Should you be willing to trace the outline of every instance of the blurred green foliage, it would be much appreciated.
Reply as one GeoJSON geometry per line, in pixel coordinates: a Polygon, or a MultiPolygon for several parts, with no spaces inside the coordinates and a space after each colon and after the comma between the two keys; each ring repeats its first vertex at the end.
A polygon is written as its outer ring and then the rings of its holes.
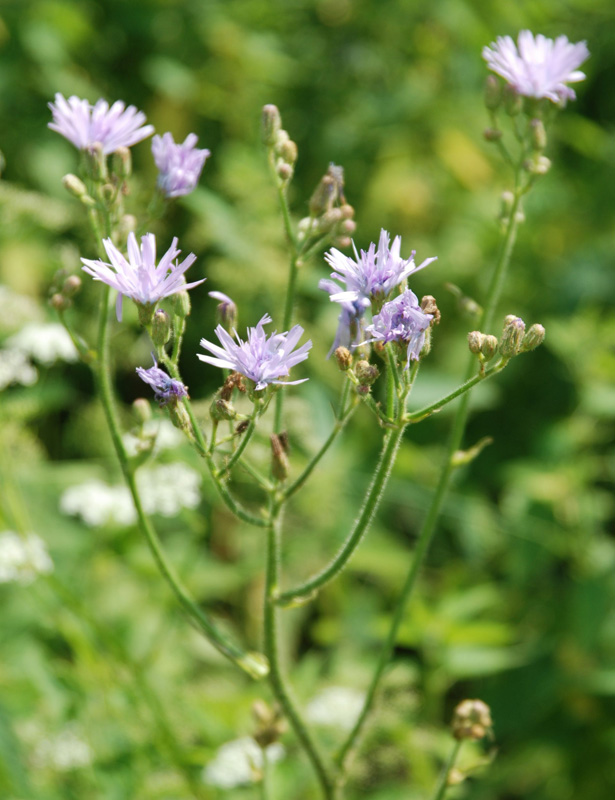
{"type": "MultiPolygon", "coordinates": [[[[444,317],[416,389],[418,406],[455,384],[471,320],[464,318],[443,285],[452,281],[480,302],[498,243],[497,206],[509,177],[480,134],[487,121],[482,105],[483,45],[522,28],[589,42],[588,79],[554,127],[547,150],[554,167],[529,198],[501,311],[545,324],[548,341],[477,393],[467,444],[489,435],[496,441],[475,462],[459,471],[379,704],[351,782],[349,797],[396,800],[428,797],[449,746],[445,726],[457,701],[476,696],[491,704],[495,725],[495,749],[467,748],[464,768],[495,759],[449,795],[480,800],[604,800],[615,787],[615,585],[614,498],[615,340],[613,262],[615,122],[615,16],[612,0],[541,0],[504,4],[488,0],[135,0],[5,0],[0,9],[0,147],[7,161],[0,188],[0,280],[42,304],[56,269],[79,270],[79,254],[93,257],[80,207],[63,193],[59,179],[78,165],[73,147],[46,128],[54,92],[133,103],[156,127],[180,140],[193,130],[212,152],[197,192],[177,202],[155,233],[199,257],[194,270],[238,302],[241,330],[267,311],[281,315],[286,274],[284,239],[259,142],[260,108],[275,102],[300,153],[291,195],[299,217],[330,160],[345,167],[347,200],[356,208],[356,244],[366,247],[383,227],[402,236],[404,250],[439,259],[412,282],[416,293],[436,295],[444,317]]],[[[167,798],[199,797],[254,797],[255,788],[219,793],[200,784],[199,771],[224,741],[251,733],[250,703],[266,691],[231,672],[182,619],[135,528],[90,530],[58,510],[59,492],[91,475],[117,476],[88,372],[77,364],[43,370],[35,388],[11,387],[0,395],[3,528],[35,530],[48,542],[57,572],[27,587],[0,585],[0,796],[16,800],[167,798]],[[96,755],[91,767],[63,772],[35,764],[33,742],[63,729],[76,722],[96,755]]],[[[346,573],[310,606],[287,613],[289,653],[302,659],[293,676],[302,703],[326,685],[365,687],[433,487],[451,414],[447,411],[410,430],[379,518],[346,573]]],[[[198,598],[257,648],[263,552],[260,536],[215,507],[213,489],[205,481],[203,505],[173,521],[158,520],[171,557],[198,598]]],[[[371,419],[362,414],[293,507],[285,556],[288,575],[303,578],[335,551],[361,500],[380,441],[371,419]]],[[[335,329],[336,311],[316,288],[328,271],[320,259],[300,273],[300,317],[315,345],[306,367],[313,381],[289,393],[288,409],[297,463],[326,435],[339,376],[325,357],[335,329]]],[[[211,336],[215,308],[204,292],[196,293],[181,365],[193,398],[208,400],[220,377],[193,358],[200,338],[211,336]]],[[[150,357],[131,315],[116,336],[120,394],[128,404],[141,392],[133,368],[150,357]]],[[[314,797],[308,765],[291,756],[275,767],[275,797],[314,797]]],[[[138,209],[156,181],[147,142],[134,147],[135,189],[128,202],[138,209]]],[[[98,291],[87,284],[74,314],[87,331],[98,291]]]]}

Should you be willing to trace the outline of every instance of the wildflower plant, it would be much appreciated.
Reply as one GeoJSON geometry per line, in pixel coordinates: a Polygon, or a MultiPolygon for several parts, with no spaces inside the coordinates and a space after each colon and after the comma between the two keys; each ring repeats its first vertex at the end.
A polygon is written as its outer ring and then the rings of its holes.
{"type": "MultiPolygon", "coordinates": [[[[523,199],[547,170],[547,130],[561,101],[575,96],[567,84],[583,78],[578,68],[588,53],[584,44],[572,45],[562,36],[554,42],[524,31],[517,46],[507,36],[483,51],[488,67],[505,80],[489,76],[485,99],[491,122],[485,138],[494,143],[513,177],[500,214],[502,244],[475,329],[468,333],[468,362],[457,388],[422,408],[412,404],[412,391],[431,349],[437,346],[438,305],[432,295],[419,299],[412,289],[414,274],[437,260],[431,255],[418,264],[399,236],[382,229],[378,240],[359,250],[353,207],[346,200],[342,167],[331,164],[307,202],[308,215],[295,223],[287,198],[298,154],[275,105],[264,106],[262,121],[263,142],[290,254],[286,294],[280,309],[251,309],[245,339],[236,317],[248,314],[218,287],[209,294],[219,301],[215,343],[210,332],[200,329],[202,353],[185,353],[181,346],[191,307],[188,290],[198,291],[206,268],[197,265],[188,284],[184,275],[197,259],[192,253],[180,262],[177,238],[157,262],[155,233],[136,236],[137,220],[124,212],[123,201],[131,170],[129,148],[152,132],[140,112],[119,102],[111,106],[56,96],[51,127],[85,152],[81,175],[66,175],[65,186],[80,201],[89,218],[99,258],[82,257],[83,271],[101,285],[97,340],[89,341],[73,328],[70,312],[79,286],[64,280],[53,287],[51,301],[84,362],[90,365],[134,512],[159,570],[187,617],[231,665],[268,684],[277,710],[259,715],[259,728],[252,739],[242,740],[235,784],[261,779],[267,797],[268,775],[283,751],[276,743],[283,731],[282,716],[311,765],[322,798],[341,798],[357,744],[368,723],[416,586],[418,575],[437,528],[439,514],[455,467],[476,457],[481,447],[462,450],[471,388],[503,371],[512,359],[536,348],[544,338],[545,329],[510,314],[497,331],[496,313],[522,215],[523,199]],[[303,711],[295,700],[282,658],[280,618],[288,608],[309,603],[320,590],[338,577],[360,545],[376,515],[406,431],[452,402],[457,401],[438,481],[416,541],[370,683],[352,696],[352,711],[340,725],[346,737],[336,753],[326,753],[310,721],[323,722],[322,704],[303,711]],[[110,355],[109,325],[120,323],[122,297],[136,303],[142,328],[150,335],[155,365],[134,365],[137,373],[196,452],[221,501],[234,516],[263,533],[262,653],[246,651],[191,595],[170,560],[146,508],[159,513],[157,503],[145,502],[147,475],[140,471],[142,459],[130,456],[118,411],[110,355]],[[345,430],[359,406],[368,410],[383,440],[364,501],[341,546],[321,568],[290,586],[280,561],[286,508],[345,430]],[[329,435],[298,473],[290,461],[285,406],[287,392],[300,392],[313,342],[295,320],[298,269],[311,260],[332,271],[314,282],[341,310],[328,366],[340,383],[339,399],[329,435]],[[180,370],[188,358],[219,370],[220,387],[211,401],[209,420],[194,408],[180,370]],[[255,481],[249,500],[238,497],[231,479],[239,468],[255,481]],[[250,447],[265,426],[271,442],[271,460],[263,464],[262,449],[250,447]],[[117,291],[117,323],[111,321],[111,290],[117,291]],[[234,406],[238,396],[252,409],[246,414],[234,406]],[[219,436],[219,427],[228,425],[228,435],[219,436]]],[[[180,146],[167,134],[154,138],[153,151],[160,174],[157,191],[168,200],[193,190],[209,151],[195,149],[196,136],[190,135],[180,146]]],[[[452,739],[452,755],[433,797],[442,798],[463,737],[456,722],[452,739]]],[[[218,766],[239,744],[233,743],[204,771],[205,780],[219,786],[218,766]]],[[[492,730],[488,708],[482,716],[490,722],[472,727],[473,734],[492,730]]],[[[68,497],[64,505],[82,514],[80,497],[68,497]]],[[[156,222],[146,212],[140,229],[156,222]]]]}

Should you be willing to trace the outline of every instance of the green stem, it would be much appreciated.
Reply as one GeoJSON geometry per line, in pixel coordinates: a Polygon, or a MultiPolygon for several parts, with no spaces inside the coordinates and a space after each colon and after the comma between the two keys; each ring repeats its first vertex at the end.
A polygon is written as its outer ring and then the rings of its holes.
{"type": "Polygon", "coordinates": [[[105,285],[101,301],[98,340],[98,360],[94,370],[94,376],[115,450],[126,482],[131,493],[141,529],[146,539],[159,570],[169,585],[180,604],[191,620],[220,652],[253,677],[262,677],[266,672],[266,667],[258,655],[247,653],[228,640],[199,608],[179,580],[171,566],[167,561],[156,533],[143,509],[139,492],[123,443],[114,403],[111,381],[107,335],[110,289],[105,285]]]}
{"type": "MultiPolygon", "coordinates": [[[[389,632],[382,646],[375,673],[372,679],[361,714],[336,759],[342,776],[354,751],[366,719],[373,705],[382,676],[392,656],[400,627],[405,615],[422,564],[429,547],[454,467],[453,456],[460,448],[467,420],[470,394],[466,392],[462,395],[454,417],[453,424],[437,485],[426,517],[420,530],[412,561],[393,618],[389,632]]],[[[505,278],[518,226],[517,212],[520,204],[519,186],[517,181],[514,200],[504,240],[490,285],[479,328],[484,331],[491,327],[505,278]]],[[[475,368],[475,356],[470,354],[465,380],[470,379],[475,368]]]]}
{"type": "Polygon", "coordinates": [[[385,435],[380,459],[360,513],[343,545],[337,555],[325,568],[302,584],[280,594],[277,601],[281,605],[292,605],[299,599],[307,597],[335,578],[346,565],[363,538],[377,510],[394,463],[395,459],[405,428],[403,424],[398,427],[388,430],[385,435]]]}
{"type": "MultiPolygon", "coordinates": [[[[298,258],[294,249],[290,259],[289,274],[282,327],[283,332],[290,330],[292,319],[296,288],[298,268],[298,258]]],[[[274,433],[280,433],[282,429],[283,396],[283,391],[281,387],[276,394],[274,414],[274,433]]]]}
{"type": "Polygon", "coordinates": [[[239,444],[225,465],[216,473],[216,478],[222,478],[229,473],[234,465],[239,461],[250,441],[254,433],[256,426],[256,421],[259,415],[259,405],[255,402],[254,411],[249,422],[248,427],[245,431],[239,444]]]}
{"type": "Polygon", "coordinates": [[[443,800],[449,785],[448,782],[449,776],[456,763],[463,741],[461,738],[455,742],[448,760],[444,766],[433,796],[431,800],[443,800]]]}
{"type": "Polygon", "coordinates": [[[272,506],[270,513],[270,523],[268,527],[267,554],[264,600],[264,650],[270,666],[268,678],[274,695],[280,704],[314,769],[321,788],[323,797],[327,800],[333,800],[333,784],[323,758],[291,696],[281,667],[278,636],[279,610],[276,605],[279,584],[281,535],[280,524],[280,506],[272,506]]]}

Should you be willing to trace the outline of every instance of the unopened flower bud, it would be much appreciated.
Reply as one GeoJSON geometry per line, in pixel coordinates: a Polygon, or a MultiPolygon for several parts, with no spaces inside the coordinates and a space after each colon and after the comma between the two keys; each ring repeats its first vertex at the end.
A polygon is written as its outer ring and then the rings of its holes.
{"type": "Polygon", "coordinates": [[[172,401],[167,404],[170,419],[174,426],[187,433],[192,433],[191,423],[187,412],[183,404],[176,399],[178,398],[172,398],[172,401]]]}
{"type": "Polygon", "coordinates": [[[338,366],[341,371],[347,371],[351,367],[352,363],[352,356],[350,352],[346,347],[340,346],[335,350],[334,354],[337,361],[338,366]]]}
{"type": "Polygon", "coordinates": [[[540,152],[546,148],[547,144],[547,137],[544,124],[541,119],[535,118],[530,121],[529,129],[530,127],[531,140],[533,149],[540,152]]]}
{"type": "Polygon", "coordinates": [[[522,97],[511,84],[506,84],[503,91],[504,105],[506,112],[509,116],[516,116],[521,112],[523,105],[522,97]]]}
{"type": "Polygon", "coordinates": [[[484,335],[481,347],[481,352],[486,362],[489,361],[497,354],[499,343],[497,337],[493,335],[484,335]]]}
{"type": "Polygon", "coordinates": [[[281,127],[281,117],[278,108],[272,104],[268,104],[263,107],[262,114],[262,138],[263,142],[267,147],[271,147],[275,145],[277,140],[277,135],[281,127]]]}
{"type": "Polygon", "coordinates": [[[82,180],[75,175],[70,173],[63,176],[62,183],[65,189],[76,198],[80,199],[87,195],[87,189],[82,180]]]}
{"type": "Polygon", "coordinates": [[[282,160],[292,166],[296,163],[298,155],[298,149],[296,144],[292,139],[288,139],[278,148],[276,148],[276,151],[282,160]]]}
{"type": "Polygon", "coordinates": [[[344,219],[348,220],[353,218],[355,213],[354,209],[349,203],[344,203],[340,206],[340,210],[344,219]]]}
{"type": "Polygon", "coordinates": [[[49,301],[52,308],[59,312],[67,310],[72,305],[72,301],[61,293],[57,292],[52,295],[49,301]]]}
{"type": "Polygon", "coordinates": [[[285,449],[277,434],[272,434],[270,438],[272,453],[272,473],[275,478],[280,481],[286,480],[289,470],[289,460],[285,449]]]}
{"type": "Polygon", "coordinates": [[[219,301],[217,308],[217,318],[219,322],[228,332],[232,331],[236,324],[237,318],[237,307],[233,300],[225,294],[217,291],[213,291],[208,293],[210,297],[219,301]]]}
{"type": "Polygon", "coordinates": [[[76,295],[80,290],[82,286],[82,281],[79,275],[71,275],[67,277],[62,286],[62,294],[66,297],[72,297],[76,295]]]}
{"type": "Polygon", "coordinates": [[[431,322],[432,326],[440,323],[441,318],[441,314],[434,297],[429,295],[427,295],[422,297],[420,305],[422,311],[426,314],[430,314],[434,317],[431,322]]]}
{"type": "Polygon", "coordinates": [[[523,339],[521,349],[525,352],[533,350],[540,346],[544,341],[546,333],[545,328],[540,324],[534,324],[526,332],[523,339]]]}
{"type": "Polygon", "coordinates": [[[209,412],[212,419],[216,421],[227,420],[234,420],[237,416],[237,412],[229,400],[222,398],[219,391],[214,398],[210,405],[209,412]]]}
{"type": "Polygon", "coordinates": [[[116,189],[111,183],[106,183],[102,186],[101,193],[104,199],[108,203],[113,202],[116,196],[116,189]]]}
{"type": "Polygon", "coordinates": [[[136,398],[131,406],[139,424],[143,424],[151,419],[152,415],[150,403],[144,398],[136,398]]]}
{"type": "Polygon", "coordinates": [[[525,323],[521,318],[508,316],[506,320],[502,335],[499,344],[499,351],[503,357],[510,358],[518,354],[521,348],[525,332],[525,323]]]}
{"type": "Polygon", "coordinates": [[[468,739],[477,741],[492,733],[492,721],[490,708],[482,700],[463,700],[455,709],[452,722],[452,730],[453,736],[457,739],[468,739]]]}
{"type": "Polygon", "coordinates": [[[276,172],[279,178],[284,182],[289,181],[293,174],[293,170],[292,166],[285,161],[281,159],[279,159],[276,164],[276,172]]]}
{"type": "Polygon", "coordinates": [[[254,739],[261,748],[265,748],[277,741],[286,729],[286,723],[282,716],[280,709],[277,705],[272,709],[262,700],[258,700],[253,704],[252,711],[253,715],[257,724],[257,729],[253,736],[254,739]]]}
{"type": "Polygon", "coordinates": [[[325,174],[320,181],[310,199],[309,204],[310,215],[317,218],[330,208],[331,208],[337,193],[336,182],[333,176],[325,174]]]}
{"type": "Polygon", "coordinates": [[[494,111],[501,105],[502,99],[502,86],[500,81],[493,75],[489,75],[485,82],[484,95],[485,105],[488,110],[494,111]]]}
{"type": "Polygon", "coordinates": [[[371,386],[376,381],[380,374],[377,366],[371,364],[365,360],[359,360],[355,367],[355,374],[361,386],[371,386]]]}
{"type": "Polygon", "coordinates": [[[342,221],[342,216],[339,208],[330,208],[322,214],[318,220],[318,230],[321,232],[327,232],[331,230],[342,221]]]}
{"type": "Polygon", "coordinates": [[[338,236],[334,241],[335,246],[339,248],[346,248],[351,246],[352,242],[351,238],[347,236],[338,236]]]}
{"type": "Polygon", "coordinates": [[[340,232],[349,236],[353,234],[356,230],[357,225],[355,221],[351,219],[345,219],[340,226],[340,232]]]}
{"type": "Polygon", "coordinates": [[[468,344],[469,348],[472,353],[477,355],[481,352],[484,338],[484,334],[478,331],[472,331],[468,333],[468,344]]]}
{"type": "Polygon", "coordinates": [[[158,347],[162,347],[168,342],[171,337],[172,328],[171,323],[171,319],[168,313],[161,309],[157,309],[153,316],[151,327],[151,337],[154,344],[158,347]]]}
{"type": "Polygon", "coordinates": [[[503,133],[501,130],[493,128],[486,128],[483,132],[483,136],[486,141],[492,142],[497,141],[502,138],[503,133]]]}
{"type": "Polygon", "coordinates": [[[120,179],[124,180],[130,177],[132,170],[131,150],[127,147],[118,147],[116,151],[114,152],[112,160],[112,167],[113,171],[120,179]]]}
{"type": "Polygon", "coordinates": [[[92,175],[97,181],[102,182],[107,180],[107,160],[103,150],[103,145],[99,142],[94,142],[85,152],[88,159],[88,165],[92,175]]]}
{"type": "Polygon", "coordinates": [[[171,307],[174,315],[183,319],[189,315],[191,310],[191,303],[188,291],[183,290],[171,296],[171,307]]]}

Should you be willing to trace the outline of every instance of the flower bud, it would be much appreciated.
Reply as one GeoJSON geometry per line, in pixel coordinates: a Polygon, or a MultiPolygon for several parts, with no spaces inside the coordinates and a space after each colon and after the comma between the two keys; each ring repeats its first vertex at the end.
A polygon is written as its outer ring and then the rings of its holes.
{"type": "Polygon", "coordinates": [[[351,246],[352,240],[347,236],[338,236],[333,243],[336,247],[341,248],[346,248],[351,246]]]}
{"type": "MultiPolygon", "coordinates": [[[[76,198],[81,199],[87,196],[87,189],[83,181],[75,175],[70,173],[63,176],[62,183],[65,189],[76,198]]],[[[93,202],[92,198],[88,198],[93,202]]]]}
{"type": "Polygon", "coordinates": [[[502,356],[506,358],[510,358],[518,354],[520,351],[525,332],[525,322],[520,318],[509,315],[506,319],[502,335],[499,344],[499,351],[502,356]]]}
{"type": "Polygon", "coordinates": [[[546,333],[545,328],[540,324],[534,324],[526,332],[522,342],[521,350],[525,352],[533,350],[540,346],[544,341],[546,333]]]}
{"type": "Polygon", "coordinates": [[[120,179],[124,180],[130,177],[132,170],[132,166],[131,153],[129,147],[118,147],[114,153],[112,159],[112,170],[120,179]]]}
{"type": "Polygon", "coordinates": [[[139,424],[143,424],[150,420],[152,416],[151,407],[150,403],[144,398],[136,398],[132,404],[132,408],[139,424]]]}
{"type": "Polygon", "coordinates": [[[170,419],[174,426],[186,433],[192,434],[192,430],[189,416],[182,402],[178,402],[178,397],[173,397],[167,404],[170,419]]]}
{"type": "Polygon", "coordinates": [[[279,481],[284,481],[288,477],[289,467],[289,460],[285,449],[280,438],[277,434],[271,434],[270,438],[272,451],[272,475],[279,481]]]}
{"type": "Polygon", "coordinates": [[[183,319],[189,315],[191,310],[191,303],[188,291],[183,290],[171,296],[170,298],[172,311],[174,315],[183,319]]]}
{"type": "Polygon", "coordinates": [[[265,748],[277,741],[286,729],[286,723],[277,703],[272,710],[263,700],[258,700],[253,704],[252,711],[253,715],[257,724],[256,732],[253,734],[253,738],[261,748],[265,748]]]}
{"type": "Polygon", "coordinates": [[[261,129],[263,142],[267,147],[271,147],[275,145],[277,141],[277,135],[281,128],[281,117],[278,108],[272,104],[268,104],[263,107],[262,114],[262,124],[261,129]]]}
{"type": "Polygon", "coordinates": [[[321,215],[318,221],[318,228],[320,232],[328,232],[342,221],[342,215],[339,208],[330,208],[321,215]]]}
{"type": "Polygon", "coordinates": [[[161,309],[157,309],[153,316],[151,327],[151,337],[154,344],[158,347],[162,347],[167,344],[171,336],[172,329],[170,316],[167,312],[161,309]]]}
{"type": "Polygon", "coordinates": [[[290,139],[286,139],[276,150],[277,153],[283,161],[292,166],[296,163],[298,155],[298,149],[296,143],[290,139]]]}
{"type": "Polygon", "coordinates": [[[233,300],[225,294],[221,292],[214,291],[208,293],[210,297],[220,301],[216,309],[218,322],[230,333],[236,325],[237,317],[237,307],[233,300]]]}
{"type": "Polygon", "coordinates": [[[478,355],[481,351],[484,338],[484,334],[478,331],[472,331],[468,333],[468,344],[470,351],[474,354],[478,355]]]}
{"type": "Polygon", "coordinates": [[[547,147],[547,138],[545,126],[541,119],[535,118],[530,121],[529,126],[532,146],[535,151],[541,152],[547,147]]]}
{"type": "Polygon", "coordinates": [[[227,420],[233,420],[237,417],[237,413],[230,401],[220,396],[220,389],[216,394],[210,405],[209,412],[212,419],[216,421],[227,420]]]}
{"type": "Polygon", "coordinates": [[[71,275],[67,277],[62,286],[62,294],[66,297],[72,297],[76,295],[81,289],[82,285],[82,281],[79,275],[71,275]]]}
{"type": "Polygon", "coordinates": [[[57,292],[51,296],[49,302],[51,307],[60,312],[67,310],[72,305],[72,301],[61,293],[57,292]]]}
{"type": "Polygon", "coordinates": [[[341,371],[347,371],[351,367],[352,363],[352,356],[350,352],[346,347],[340,346],[335,350],[334,354],[337,361],[338,366],[341,371]]]}
{"type": "Polygon", "coordinates": [[[511,84],[506,84],[503,94],[505,111],[510,116],[516,116],[521,112],[523,105],[522,97],[511,84]]]}
{"type": "Polygon", "coordinates": [[[356,230],[357,225],[355,221],[351,219],[345,219],[340,226],[340,232],[348,236],[352,235],[356,230]]]}
{"type": "Polygon", "coordinates": [[[107,160],[103,150],[103,145],[99,142],[94,142],[85,152],[88,159],[88,165],[92,175],[97,181],[102,182],[107,181],[107,160]]]}
{"type": "Polygon", "coordinates": [[[422,297],[420,305],[422,311],[426,314],[430,314],[434,317],[431,322],[432,326],[440,323],[441,315],[437,305],[436,300],[433,296],[427,295],[422,297]]]}
{"type": "Polygon", "coordinates": [[[320,181],[309,201],[309,207],[310,215],[314,217],[319,216],[332,207],[334,201],[337,193],[336,181],[331,175],[325,174],[320,181]]]}
{"type": "Polygon", "coordinates": [[[355,367],[355,374],[361,386],[371,386],[376,381],[380,374],[377,366],[371,364],[365,360],[359,360],[355,367]]]}
{"type": "Polygon", "coordinates": [[[276,166],[276,172],[281,181],[285,182],[289,181],[293,174],[293,170],[292,166],[282,159],[278,159],[276,166]]]}
{"type": "Polygon", "coordinates": [[[490,75],[486,78],[484,90],[484,99],[486,108],[491,111],[495,111],[501,104],[502,100],[502,86],[500,81],[493,75],[490,75]]]}
{"type": "Polygon", "coordinates": [[[342,217],[346,220],[352,219],[354,217],[355,211],[351,205],[347,203],[344,203],[340,206],[340,210],[342,214],[342,217]]]}
{"type": "Polygon", "coordinates": [[[493,335],[483,335],[483,339],[481,347],[481,352],[486,362],[489,361],[497,354],[499,343],[497,337],[493,335]]]}
{"type": "Polygon", "coordinates": [[[498,140],[502,138],[503,133],[501,130],[493,128],[486,128],[483,132],[483,136],[486,141],[493,142],[498,140]]]}
{"type": "Polygon", "coordinates": [[[455,709],[452,722],[452,732],[454,737],[459,740],[466,739],[477,741],[492,733],[492,721],[490,708],[482,700],[463,700],[455,709]]]}

